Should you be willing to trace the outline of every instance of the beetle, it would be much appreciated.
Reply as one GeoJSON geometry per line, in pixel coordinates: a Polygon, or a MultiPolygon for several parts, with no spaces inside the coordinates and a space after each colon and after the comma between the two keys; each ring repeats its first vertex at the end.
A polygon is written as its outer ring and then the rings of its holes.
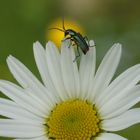
{"type": "Polygon", "coordinates": [[[80,35],[80,33],[75,31],[76,30],[70,29],[65,29],[64,22],[64,17],[63,20],[62,25],[63,29],[57,28],[49,28],[49,30],[55,29],[60,31],[64,32],[65,39],[62,41],[66,40],[71,39],[69,40],[75,43],[73,44],[77,46],[77,50],[78,54],[74,60],[75,62],[79,56],[80,58],[80,54],[79,47],[81,49],[84,54],[86,54],[88,52],[89,48],[90,47],[89,42],[87,37],[83,37],[81,33],[80,35]]]}

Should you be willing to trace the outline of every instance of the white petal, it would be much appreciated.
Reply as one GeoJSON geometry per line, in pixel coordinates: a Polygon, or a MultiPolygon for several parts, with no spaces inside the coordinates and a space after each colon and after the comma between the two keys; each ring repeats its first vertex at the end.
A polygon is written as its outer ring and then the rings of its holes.
{"type": "Polygon", "coordinates": [[[45,120],[33,114],[19,106],[15,103],[12,101],[6,99],[0,98],[0,115],[14,119],[21,120],[25,121],[25,120],[30,123],[41,123],[43,124],[45,120]]]}
{"type": "Polygon", "coordinates": [[[116,134],[110,133],[103,133],[96,138],[94,139],[97,140],[127,140],[127,139],[116,134]]]}
{"type": "Polygon", "coordinates": [[[131,89],[127,91],[122,94],[120,94],[116,95],[116,97],[107,102],[103,107],[102,106],[100,110],[99,108],[99,114],[102,116],[101,114],[103,114],[102,120],[103,119],[108,119],[119,115],[124,112],[130,108],[138,102],[140,101],[140,85],[137,85],[131,89]]]}
{"type": "Polygon", "coordinates": [[[99,97],[100,97],[102,92],[109,84],[112,79],[112,77],[113,77],[120,60],[121,52],[121,45],[119,44],[114,44],[113,46],[107,53],[103,59],[96,73],[95,77],[94,82],[91,88],[90,93],[89,99],[91,98],[90,96],[92,96],[92,97],[93,100],[95,96],[95,103],[96,101],[99,97]]]}
{"type": "Polygon", "coordinates": [[[66,92],[64,87],[64,83],[63,83],[61,70],[60,63],[60,54],[58,50],[55,45],[51,42],[48,42],[46,46],[46,55],[47,65],[51,79],[57,92],[62,100],[65,100],[66,98],[66,92]]]}
{"type": "Polygon", "coordinates": [[[108,131],[117,131],[130,127],[130,126],[135,124],[140,123],[140,108],[134,108],[136,109],[132,109],[127,111],[121,115],[117,117],[111,119],[105,120],[102,121],[101,126],[102,129],[108,131]]]}
{"type": "Polygon", "coordinates": [[[44,49],[40,43],[39,42],[35,42],[37,43],[34,43],[34,48],[33,46],[34,51],[34,55],[38,69],[40,73],[42,79],[47,88],[51,91],[52,91],[53,94],[52,95],[55,99],[57,95],[58,96],[56,93],[56,91],[50,77],[47,66],[46,57],[46,53],[44,49]]]}
{"type": "Polygon", "coordinates": [[[40,106],[40,104],[34,100],[27,94],[25,93],[23,89],[16,85],[8,81],[1,80],[0,83],[0,91],[1,91],[7,96],[13,100],[19,105],[23,107],[31,112],[43,117],[43,116],[46,117],[46,109],[45,111],[43,106],[40,106]]]}
{"type": "Polygon", "coordinates": [[[23,87],[28,91],[29,90],[31,96],[35,99],[37,99],[37,103],[38,101],[39,103],[45,105],[54,103],[53,102],[51,96],[51,94],[48,94],[47,89],[45,89],[38,79],[24,66],[21,62],[12,56],[10,56],[7,58],[7,62],[10,70],[15,78],[22,86],[23,87]]]}
{"type": "Polygon", "coordinates": [[[83,99],[85,98],[87,93],[88,93],[89,88],[93,82],[95,72],[96,60],[96,51],[95,47],[90,47],[89,50],[85,56],[83,53],[81,58],[79,71],[80,75],[80,79],[81,89],[80,95],[83,99]]]}
{"type": "Polygon", "coordinates": [[[99,108],[109,101],[110,100],[111,100],[117,96],[119,95],[117,94],[125,94],[123,93],[135,86],[140,80],[140,64],[138,64],[136,65],[132,67],[131,67],[124,72],[113,81],[109,86],[102,94],[100,97],[101,98],[97,101],[101,104],[99,104],[99,108]]]}
{"type": "Polygon", "coordinates": [[[64,41],[62,42],[61,53],[61,65],[62,75],[65,87],[70,98],[73,98],[79,95],[80,90],[79,75],[77,64],[76,60],[74,63],[73,61],[75,58],[76,57],[74,51],[73,46],[71,46],[69,47],[70,42],[68,41],[64,41]]]}
{"type": "Polygon", "coordinates": [[[19,138],[21,139],[13,139],[16,140],[49,140],[46,135],[44,135],[39,137],[27,139],[22,138],[24,139],[19,138]]]}
{"type": "Polygon", "coordinates": [[[39,42],[35,42],[33,45],[34,52],[34,56],[36,61],[37,66],[41,75],[42,79],[46,86],[47,85],[48,87],[49,83],[48,85],[49,80],[48,76],[49,77],[47,66],[46,61],[45,51],[41,44],[39,42]]]}
{"type": "Polygon", "coordinates": [[[32,125],[22,121],[13,120],[5,119],[0,119],[0,136],[5,137],[9,137],[24,138],[29,138],[41,136],[45,134],[46,133],[45,131],[45,127],[44,129],[43,125],[33,125],[32,123],[32,125]]]}

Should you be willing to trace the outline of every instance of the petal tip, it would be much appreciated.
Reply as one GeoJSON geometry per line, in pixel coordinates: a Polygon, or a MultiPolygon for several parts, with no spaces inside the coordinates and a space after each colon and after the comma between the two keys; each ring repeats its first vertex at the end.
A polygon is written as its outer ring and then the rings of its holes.
{"type": "Polygon", "coordinates": [[[121,50],[122,44],[118,43],[117,43],[115,43],[114,46],[120,48],[121,50]]]}
{"type": "Polygon", "coordinates": [[[15,57],[12,56],[12,55],[11,55],[7,56],[6,62],[7,60],[7,62],[15,57]]]}
{"type": "Polygon", "coordinates": [[[46,47],[55,47],[53,46],[57,47],[56,46],[53,41],[49,41],[46,43],[46,47]]]}
{"type": "Polygon", "coordinates": [[[37,41],[33,43],[33,48],[42,47],[41,43],[38,41],[37,41]]]}
{"type": "Polygon", "coordinates": [[[90,40],[89,43],[89,44],[91,47],[95,46],[95,41],[94,40],[90,40]]]}

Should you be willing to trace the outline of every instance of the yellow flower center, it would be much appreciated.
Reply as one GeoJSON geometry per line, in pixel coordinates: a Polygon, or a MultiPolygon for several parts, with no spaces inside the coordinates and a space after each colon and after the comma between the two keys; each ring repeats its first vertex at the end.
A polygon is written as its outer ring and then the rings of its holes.
{"type": "Polygon", "coordinates": [[[48,131],[48,135],[50,139],[61,140],[89,140],[93,137],[96,136],[99,131],[100,131],[99,126],[99,122],[100,122],[96,111],[94,107],[88,103],[84,101],[78,100],[69,100],[57,105],[54,109],[50,115],[50,116],[47,121],[48,131]]]}

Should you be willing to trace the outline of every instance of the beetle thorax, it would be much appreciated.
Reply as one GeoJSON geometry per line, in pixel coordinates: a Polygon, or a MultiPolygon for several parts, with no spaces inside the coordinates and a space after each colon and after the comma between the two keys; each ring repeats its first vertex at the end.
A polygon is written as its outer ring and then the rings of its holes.
{"type": "Polygon", "coordinates": [[[70,35],[70,36],[74,36],[75,35],[75,31],[71,29],[67,29],[65,32],[65,36],[70,35]]]}

